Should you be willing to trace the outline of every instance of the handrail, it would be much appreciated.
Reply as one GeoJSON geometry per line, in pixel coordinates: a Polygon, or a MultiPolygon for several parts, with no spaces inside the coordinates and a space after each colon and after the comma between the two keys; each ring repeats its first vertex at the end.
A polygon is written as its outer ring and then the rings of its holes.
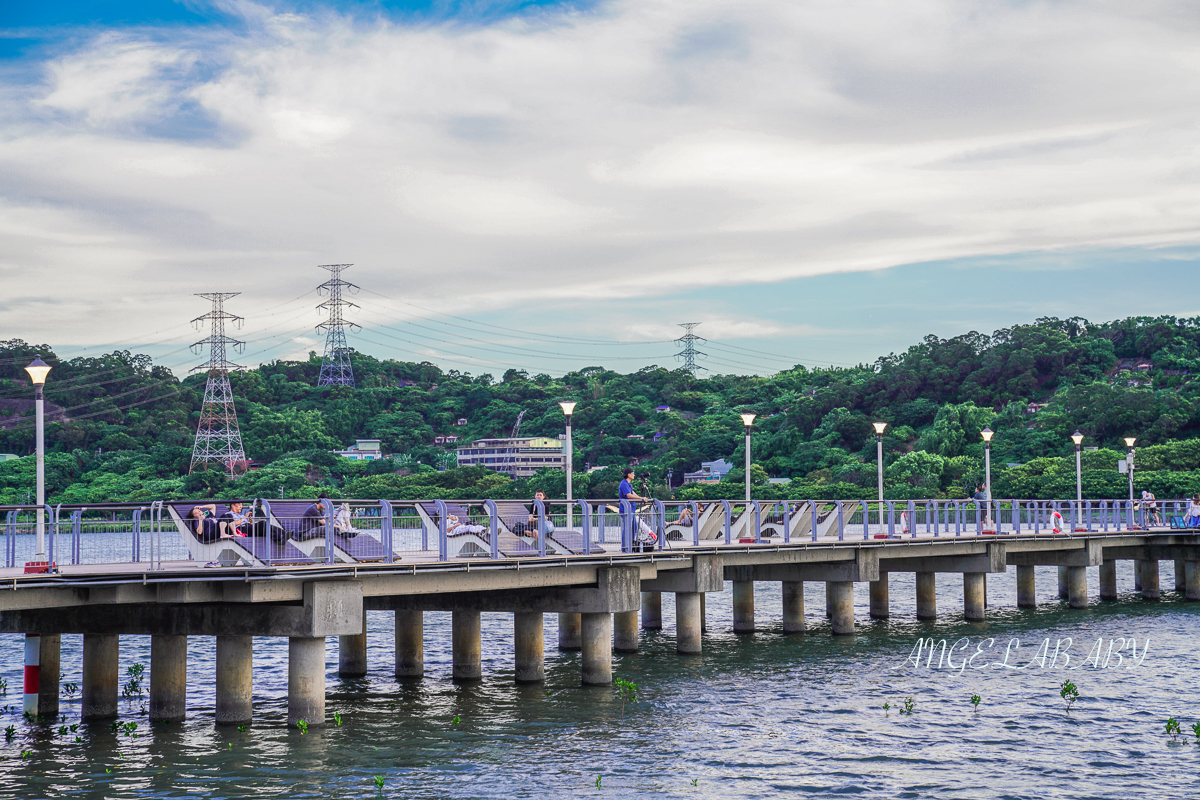
{"type": "Polygon", "coordinates": [[[724,499],[719,501],[723,506],[725,522],[725,544],[732,544],[732,509],[729,501],[724,499]]]}

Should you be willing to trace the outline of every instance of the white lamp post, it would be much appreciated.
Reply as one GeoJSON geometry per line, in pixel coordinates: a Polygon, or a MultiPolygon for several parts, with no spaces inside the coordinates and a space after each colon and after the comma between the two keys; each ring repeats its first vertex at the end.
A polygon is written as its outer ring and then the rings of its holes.
{"type": "Polygon", "coordinates": [[[571,502],[573,498],[572,480],[573,466],[572,419],[573,412],[577,403],[573,401],[561,401],[559,404],[566,418],[566,457],[565,462],[566,472],[567,528],[569,529],[573,527],[571,502]]]}
{"type": "Polygon", "coordinates": [[[1077,430],[1070,437],[1075,445],[1077,488],[1076,523],[1082,521],[1082,494],[1081,471],[1081,444],[1084,437],[1082,433],[1077,430]]]}
{"type": "Polygon", "coordinates": [[[990,475],[990,443],[994,432],[986,425],[981,434],[985,443],[985,497],[987,520],[989,530],[991,525],[991,518],[990,514],[991,510],[992,493],[990,475]]]}
{"type": "Polygon", "coordinates": [[[1124,440],[1128,449],[1126,459],[1129,484],[1129,493],[1130,507],[1132,510],[1134,498],[1134,446],[1136,441],[1136,437],[1126,437],[1124,440]]]}
{"type": "Polygon", "coordinates": [[[38,355],[26,369],[35,388],[36,441],[36,553],[34,562],[47,563],[45,543],[44,516],[45,492],[44,486],[45,478],[44,449],[44,397],[43,392],[45,381],[51,368],[38,355]]]}
{"type": "MultiPolygon", "coordinates": [[[[877,483],[879,506],[879,517],[881,529],[885,524],[885,518],[883,501],[884,499],[883,464],[882,437],[887,426],[887,422],[874,422],[873,426],[877,435],[877,483]]],[[[912,529],[915,530],[915,524],[912,529]]]]}
{"type": "Polygon", "coordinates": [[[745,427],[745,498],[748,507],[751,500],[751,427],[756,415],[752,413],[740,414],[745,427]]]}

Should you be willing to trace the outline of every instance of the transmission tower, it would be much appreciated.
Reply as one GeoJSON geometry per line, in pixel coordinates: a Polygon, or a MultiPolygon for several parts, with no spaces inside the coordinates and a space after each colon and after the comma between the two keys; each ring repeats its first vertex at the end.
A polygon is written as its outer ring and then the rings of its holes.
{"type": "Polygon", "coordinates": [[[683,323],[679,326],[685,328],[685,335],[674,341],[683,348],[682,352],[676,354],[675,358],[683,361],[683,368],[695,375],[700,371],[707,371],[707,369],[695,363],[698,356],[706,358],[707,354],[696,350],[696,342],[705,343],[705,339],[694,334],[693,329],[701,323],[683,323]]]}
{"type": "Polygon", "coordinates": [[[244,348],[245,342],[225,336],[225,321],[233,321],[239,328],[244,318],[224,312],[224,301],[241,293],[203,293],[197,295],[212,302],[212,311],[194,319],[191,323],[199,329],[206,321],[211,322],[211,332],[208,337],[192,345],[193,351],[200,352],[206,344],[209,348],[209,359],[206,364],[193,368],[193,372],[206,370],[208,374],[200,419],[196,435],[189,473],[213,463],[219,464],[232,475],[246,460],[236,414],[228,373],[241,367],[228,361],[227,348],[231,346],[237,349],[244,348]]]}
{"type": "Polygon", "coordinates": [[[359,308],[356,304],[343,299],[342,292],[344,287],[356,292],[360,288],[340,278],[341,271],[353,265],[349,264],[318,265],[331,273],[331,278],[317,289],[318,294],[328,293],[329,299],[316,307],[328,311],[329,319],[316,326],[316,331],[326,331],[326,345],[317,386],[344,385],[354,388],[355,384],[344,327],[358,328],[357,324],[345,322],[343,314],[343,307],[359,308]]]}

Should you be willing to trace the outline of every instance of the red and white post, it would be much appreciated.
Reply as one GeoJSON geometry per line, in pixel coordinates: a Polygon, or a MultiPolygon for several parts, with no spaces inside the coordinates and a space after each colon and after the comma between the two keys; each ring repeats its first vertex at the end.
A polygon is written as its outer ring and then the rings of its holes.
{"type": "Polygon", "coordinates": [[[39,712],[40,664],[41,636],[36,634],[27,634],[25,641],[24,680],[24,698],[23,707],[24,713],[37,716],[39,712]]]}

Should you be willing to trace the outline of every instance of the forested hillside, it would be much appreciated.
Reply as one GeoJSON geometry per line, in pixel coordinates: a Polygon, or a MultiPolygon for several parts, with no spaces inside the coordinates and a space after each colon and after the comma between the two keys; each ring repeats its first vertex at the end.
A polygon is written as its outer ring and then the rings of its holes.
{"type": "MultiPolygon", "coordinates": [[[[565,476],[548,473],[518,483],[479,468],[451,469],[453,446],[433,446],[434,436],[452,434],[461,440],[508,435],[523,409],[522,435],[557,435],[564,427],[558,400],[578,400],[574,431],[577,493],[612,497],[619,468],[636,461],[668,495],[667,471],[674,475],[675,497],[740,495],[729,487],[677,487],[683,473],[720,457],[742,464],[742,412],[756,412],[751,480],[760,498],[855,497],[873,495],[875,482],[874,419],[890,423],[884,439],[887,489],[891,498],[961,496],[982,478],[982,427],[994,428],[993,461],[996,496],[1071,497],[1075,467],[1069,435],[1078,428],[1097,450],[1084,453],[1085,494],[1096,497],[1125,496],[1127,480],[1115,470],[1127,435],[1139,437],[1137,484],[1164,496],[1200,492],[1200,320],[1163,317],[1094,324],[1082,319],[1045,319],[986,335],[974,332],[948,339],[930,337],[906,350],[854,368],[808,369],[800,365],[770,377],[692,374],[653,366],[625,375],[595,365],[557,377],[512,369],[499,376],[442,371],[435,364],[400,362],[352,354],[358,389],[315,386],[321,360],[274,362],[232,376],[246,453],[263,466],[231,483],[217,473],[186,475],[205,376],[179,379],[146,357],[122,351],[101,357],[59,360],[49,346],[0,341],[0,451],[26,455],[33,451],[32,392],[22,368],[39,352],[54,368],[47,386],[48,492],[52,501],[74,502],[200,496],[309,496],[323,487],[349,497],[526,496],[534,484],[561,495],[565,476]],[[392,458],[366,465],[328,454],[357,438],[379,438],[392,458]],[[786,486],[765,485],[768,477],[792,478],[786,486]],[[584,475],[587,465],[610,468],[584,475]]],[[[0,463],[0,503],[23,502],[33,488],[33,458],[0,463]]],[[[728,477],[737,484],[745,479],[740,468],[728,477]]]]}

